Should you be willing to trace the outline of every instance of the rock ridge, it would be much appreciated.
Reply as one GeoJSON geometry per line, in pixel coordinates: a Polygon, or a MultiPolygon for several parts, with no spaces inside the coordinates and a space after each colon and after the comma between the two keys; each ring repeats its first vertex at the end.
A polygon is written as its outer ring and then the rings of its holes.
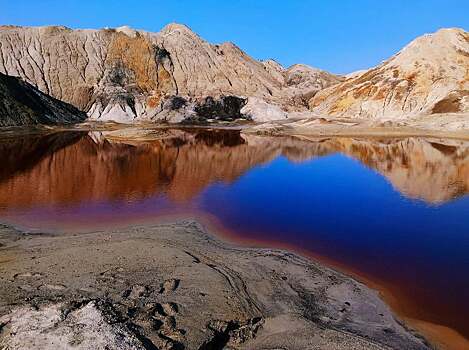
{"type": "MultiPolygon", "coordinates": [[[[180,113],[185,117],[199,101],[209,97],[217,99],[223,96],[233,96],[241,98],[256,98],[288,110],[306,110],[304,102],[299,103],[306,87],[310,98],[318,89],[339,82],[336,76],[323,72],[314,75],[315,70],[304,66],[303,70],[308,73],[304,79],[292,78],[293,72],[280,68],[273,74],[263,63],[253,59],[232,43],[211,44],[204,40],[183,24],[170,23],[157,34],[125,27],[96,30],[85,29],[75,30],[59,26],[45,27],[26,27],[4,26],[0,28],[0,72],[22,78],[43,92],[73,105],[86,112],[91,119],[123,122],[168,120],[165,103],[171,96],[179,96],[189,101],[189,106],[180,113]]],[[[180,121],[181,115],[175,121],[180,121]]]]}
{"type": "Polygon", "coordinates": [[[432,115],[448,113],[469,113],[469,33],[462,29],[456,28],[440,29],[436,33],[424,35],[414,40],[395,55],[381,64],[368,70],[351,75],[343,82],[320,92],[309,100],[310,108],[314,113],[351,118],[396,119],[409,118],[419,115],[432,115]]]}

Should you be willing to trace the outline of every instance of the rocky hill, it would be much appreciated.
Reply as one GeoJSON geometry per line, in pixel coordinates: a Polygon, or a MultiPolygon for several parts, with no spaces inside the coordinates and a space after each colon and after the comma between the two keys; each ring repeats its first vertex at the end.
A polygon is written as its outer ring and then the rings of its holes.
{"type": "Polygon", "coordinates": [[[135,30],[128,27],[97,30],[73,30],[63,27],[26,27],[0,26],[0,72],[23,78],[44,93],[73,105],[95,120],[112,120],[120,122],[147,121],[164,121],[175,122],[214,119],[230,120],[243,117],[261,121],[279,120],[291,117],[300,118],[322,115],[341,117],[379,119],[399,119],[417,116],[469,112],[469,34],[461,29],[445,29],[416,39],[396,55],[374,68],[341,77],[304,65],[295,65],[287,69],[273,60],[258,61],[250,57],[232,43],[216,45],[208,43],[184,25],[170,24],[157,33],[135,30]]]}
{"type": "MultiPolygon", "coordinates": [[[[303,96],[306,92],[310,98],[318,89],[338,82],[339,77],[304,66],[288,70],[278,65],[273,69],[247,55],[232,43],[213,45],[206,42],[184,25],[170,24],[157,33],[138,31],[127,27],[97,30],[73,30],[63,27],[22,27],[6,26],[0,27],[0,72],[21,77],[45,93],[69,103],[86,112],[92,119],[128,122],[135,120],[166,120],[181,121],[181,115],[193,117],[198,111],[226,104],[223,97],[253,98],[291,110],[305,109],[303,96]],[[307,75],[299,77],[298,71],[307,71],[307,75]],[[180,113],[172,113],[176,109],[180,113]]],[[[245,100],[236,104],[240,109],[246,104],[245,100]]]]}
{"type": "Polygon", "coordinates": [[[295,64],[284,71],[285,82],[288,88],[283,91],[287,98],[293,99],[293,105],[303,105],[308,107],[308,101],[320,91],[328,87],[336,85],[345,79],[343,78],[329,73],[325,71],[302,64],[295,64]]]}
{"type": "Polygon", "coordinates": [[[396,118],[447,113],[469,113],[469,33],[461,29],[442,29],[435,33],[417,38],[396,55],[376,67],[361,73],[353,74],[343,82],[318,93],[309,102],[312,111],[319,114],[357,118],[396,118]]]}
{"type": "Polygon", "coordinates": [[[18,78],[5,75],[0,73],[0,127],[9,126],[21,126],[41,124],[61,124],[79,122],[85,120],[87,115],[71,105],[60,101],[45,94],[29,84],[18,78]]]}

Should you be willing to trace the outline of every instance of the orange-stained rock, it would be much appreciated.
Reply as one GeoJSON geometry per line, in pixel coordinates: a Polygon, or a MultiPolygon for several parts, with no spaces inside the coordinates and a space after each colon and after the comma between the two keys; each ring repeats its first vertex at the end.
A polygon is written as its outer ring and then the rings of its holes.
{"type": "Polygon", "coordinates": [[[344,82],[325,89],[316,94],[309,102],[310,109],[315,113],[320,114],[354,118],[379,118],[392,119],[407,118],[419,115],[428,115],[446,113],[469,113],[469,33],[461,29],[442,29],[435,33],[417,38],[396,55],[374,68],[348,76],[344,82]]]}

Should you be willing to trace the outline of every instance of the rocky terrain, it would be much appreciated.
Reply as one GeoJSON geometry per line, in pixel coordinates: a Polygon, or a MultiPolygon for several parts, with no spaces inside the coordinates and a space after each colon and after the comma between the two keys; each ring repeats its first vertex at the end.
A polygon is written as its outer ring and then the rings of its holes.
{"type": "Polygon", "coordinates": [[[465,113],[466,119],[469,112],[469,33],[461,29],[442,29],[435,33],[417,38],[396,55],[374,68],[350,75],[344,82],[325,89],[313,97],[309,102],[311,110],[318,114],[351,118],[386,119],[406,119],[419,115],[426,115],[429,120],[433,115],[453,113],[465,113]]]}
{"type": "Polygon", "coordinates": [[[86,120],[86,115],[73,106],[53,98],[41,92],[34,87],[18,78],[5,75],[0,73],[0,127],[17,126],[23,126],[41,124],[55,124],[76,123],[86,120]]]}
{"type": "Polygon", "coordinates": [[[321,265],[279,250],[238,248],[215,240],[199,225],[190,221],[75,234],[30,234],[0,226],[0,349],[151,349],[364,349],[431,349],[430,345],[398,321],[376,294],[361,284],[321,265]]]}
{"type": "MultiPolygon", "coordinates": [[[[341,77],[302,64],[286,69],[273,60],[256,61],[231,43],[211,45],[183,25],[171,24],[154,34],[125,27],[99,30],[73,30],[62,27],[0,27],[0,126],[76,123],[88,118],[89,123],[63,131],[18,138],[14,132],[2,132],[0,139],[0,212],[6,216],[9,209],[30,209],[35,207],[143,199],[163,194],[175,202],[189,202],[212,183],[235,181],[248,170],[282,155],[297,162],[338,152],[353,157],[385,176],[400,193],[435,205],[469,193],[468,143],[456,139],[469,139],[469,34],[462,29],[446,29],[416,39],[399,53],[375,68],[341,77]],[[162,123],[203,124],[215,121],[237,121],[236,129],[208,130],[154,126],[162,123]],[[139,122],[143,126],[134,127],[105,124],[95,131],[100,121],[139,122]],[[243,120],[258,122],[246,126],[243,120]]],[[[0,349],[77,347],[83,349],[323,349],[428,349],[432,347],[396,319],[377,294],[350,278],[284,251],[261,249],[242,249],[216,240],[197,223],[183,222],[89,232],[82,234],[40,232],[32,234],[0,225],[0,349]]]]}
{"type": "MultiPolygon", "coordinates": [[[[138,31],[127,27],[97,30],[73,30],[63,27],[22,27],[6,26],[0,27],[0,72],[21,77],[45,93],[67,102],[88,113],[90,119],[129,122],[140,120],[180,122],[185,119],[192,120],[198,117],[234,118],[239,117],[240,109],[247,103],[246,98],[256,98],[266,103],[259,106],[269,109],[271,105],[278,106],[271,118],[281,118],[277,108],[288,110],[305,110],[307,99],[320,89],[340,81],[340,77],[302,65],[293,67],[287,70],[273,62],[259,62],[248,56],[232,43],[213,45],[205,41],[184,25],[170,24],[157,33],[138,31]],[[210,109],[215,106],[209,117],[197,111],[210,109]]],[[[243,113],[245,117],[255,119],[262,116],[262,110],[258,106],[243,113]]]]}
{"type": "Polygon", "coordinates": [[[170,24],[156,34],[124,27],[98,30],[73,30],[63,27],[26,27],[0,26],[0,72],[22,78],[46,94],[69,103],[86,112],[91,120],[131,123],[136,121],[197,123],[217,120],[232,121],[239,118],[261,122],[291,119],[344,118],[362,120],[402,122],[423,129],[454,130],[468,129],[469,97],[469,34],[461,29],[445,29],[417,38],[396,55],[374,68],[340,77],[305,65],[298,64],[286,69],[273,60],[258,61],[250,57],[232,43],[212,44],[205,41],[184,25],[170,24]]]}

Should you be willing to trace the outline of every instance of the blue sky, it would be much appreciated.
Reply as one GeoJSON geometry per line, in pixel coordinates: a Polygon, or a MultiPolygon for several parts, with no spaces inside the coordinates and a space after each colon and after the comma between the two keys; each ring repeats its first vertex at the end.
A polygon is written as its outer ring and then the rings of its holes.
{"type": "Polygon", "coordinates": [[[151,31],[159,31],[166,23],[175,22],[184,23],[210,42],[232,41],[249,54],[258,59],[273,58],[286,66],[296,63],[304,63],[337,73],[345,73],[373,66],[395,53],[415,37],[445,27],[461,27],[469,31],[469,0],[405,0],[383,1],[361,0],[310,1],[290,0],[279,1],[217,0],[196,1],[180,0],[146,0],[142,1],[94,0],[0,0],[0,24],[33,25],[59,24],[74,28],[99,28],[126,25],[151,31]]]}

